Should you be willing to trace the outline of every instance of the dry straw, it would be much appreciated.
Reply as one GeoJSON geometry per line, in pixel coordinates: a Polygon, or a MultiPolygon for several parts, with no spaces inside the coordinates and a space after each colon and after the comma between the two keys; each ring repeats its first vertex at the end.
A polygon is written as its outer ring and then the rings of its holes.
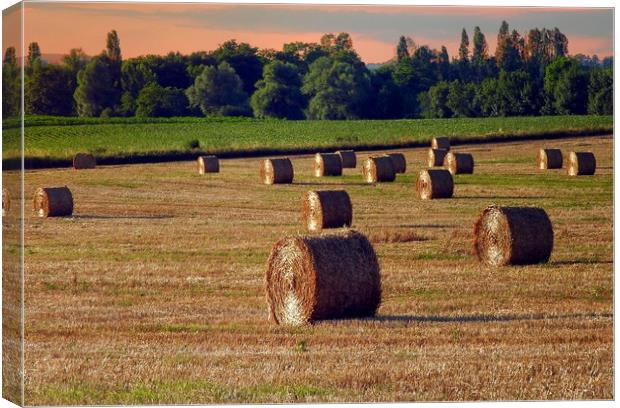
{"type": "Polygon", "coordinates": [[[562,153],[560,149],[540,149],[537,158],[538,165],[539,169],[543,170],[548,169],[561,169],[563,164],[563,158],[562,153]]]}
{"type": "Polygon", "coordinates": [[[73,211],[73,199],[71,191],[66,187],[54,187],[52,188],[38,188],[35,192],[33,199],[34,210],[37,216],[42,217],[69,216],[73,211]]]}
{"type": "Polygon", "coordinates": [[[440,167],[444,165],[444,159],[448,152],[448,150],[444,149],[438,149],[430,148],[428,151],[428,167],[440,167]]]}
{"type": "Polygon", "coordinates": [[[197,161],[198,172],[202,175],[206,173],[219,173],[219,161],[217,157],[213,155],[206,156],[198,156],[197,161]]]}
{"type": "Polygon", "coordinates": [[[343,167],[340,155],[335,153],[318,153],[315,155],[314,166],[314,173],[316,177],[331,176],[341,176],[343,167]]]}
{"type": "Polygon", "coordinates": [[[446,137],[436,137],[432,139],[431,146],[434,149],[441,149],[450,150],[450,142],[448,138],[446,137]]]}
{"type": "Polygon", "coordinates": [[[401,153],[390,153],[386,155],[392,160],[392,162],[395,173],[404,173],[406,172],[407,164],[406,157],[401,153]]]}
{"type": "Polygon", "coordinates": [[[356,168],[357,163],[356,156],[355,152],[352,150],[342,150],[335,152],[340,156],[341,160],[343,169],[344,168],[356,168]]]}
{"type": "Polygon", "coordinates": [[[548,261],[553,247],[553,230],[551,222],[546,212],[542,208],[528,207],[508,207],[490,206],[485,209],[475,223],[474,232],[475,239],[474,244],[475,253],[480,261],[492,266],[497,266],[521,264],[534,264],[548,261]]]}
{"type": "Polygon", "coordinates": [[[292,162],[287,158],[281,158],[279,159],[266,159],[261,162],[260,173],[260,178],[264,184],[290,184],[293,180],[294,174],[292,162]]]}
{"type": "Polygon", "coordinates": [[[96,161],[95,157],[91,154],[85,153],[77,153],[73,159],[73,169],[94,169],[96,166],[96,161]]]}
{"type": "Polygon", "coordinates": [[[6,215],[10,209],[10,197],[9,193],[7,189],[3,187],[2,192],[2,216],[6,215]]]}
{"type": "Polygon", "coordinates": [[[474,160],[472,155],[467,153],[457,153],[449,152],[446,156],[444,162],[444,166],[449,170],[452,175],[459,174],[472,174],[474,170],[474,160]]]}
{"type": "Polygon", "coordinates": [[[275,244],[269,257],[266,274],[266,290],[270,316],[276,323],[286,325],[299,325],[325,319],[348,318],[373,316],[379,307],[381,299],[380,269],[376,255],[371,243],[363,234],[350,230],[343,233],[330,235],[294,236],[283,238],[275,244]]]}
{"type": "Polygon", "coordinates": [[[391,158],[387,156],[375,156],[367,159],[363,162],[362,171],[364,181],[368,183],[385,182],[391,182],[395,180],[396,175],[391,158]]]}
{"type": "Polygon", "coordinates": [[[416,190],[419,197],[424,200],[443,198],[449,198],[453,196],[454,185],[452,176],[449,171],[442,169],[431,169],[420,171],[416,184],[416,190]]]}
{"type": "Polygon", "coordinates": [[[302,220],[309,232],[319,232],[325,228],[334,228],[347,227],[351,226],[352,220],[352,206],[350,198],[347,192],[343,190],[331,190],[327,191],[308,191],[304,196],[302,207],[302,220]]]}
{"type": "Polygon", "coordinates": [[[568,159],[568,166],[567,164],[568,175],[572,176],[583,175],[594,175],[596,168],[596,159],[593,153],[589,152],[570,152],[568,159]]]}

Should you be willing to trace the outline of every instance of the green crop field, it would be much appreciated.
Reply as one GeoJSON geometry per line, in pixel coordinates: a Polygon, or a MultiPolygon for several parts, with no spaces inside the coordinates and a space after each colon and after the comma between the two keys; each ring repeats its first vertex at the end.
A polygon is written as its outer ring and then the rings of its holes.
{"type": "MultiPolygon", "coordinates": [[[[550,117],[473,118],[416,120],[301,121],[263,120],[244,118],[163,118],[153,119],[119,118],[106,119],[90,118],[28,117],[25,123],[25,147],[26,165],[38,161],[40,165],[66,165],[76,152],[91,152],[100,160],[125,160],[139,157],[162,156],[170,159],[186,158],[187,154],[203,152],[233,155],[311,151],[316,149],[412,146],[424,144],[433,136],[446,135],[457,141],[472,140],[495,140],[503,138],[598,134],[613,131],[613,116],[558,116],[550,117]]],[[[21,142],[19,121],[9,120],[3,124],[3,158],[5,162],[19,160],[21,142]]]]}

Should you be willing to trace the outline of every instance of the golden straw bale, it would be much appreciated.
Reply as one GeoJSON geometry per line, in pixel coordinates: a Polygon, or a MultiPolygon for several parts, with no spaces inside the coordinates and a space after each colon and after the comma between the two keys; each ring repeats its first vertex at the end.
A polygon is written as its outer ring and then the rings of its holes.
{"type": "Polygon", "coordinates": [[[6,215],[10,209],[10,196],[8,190],[4,187],[3,186],[2,193],[2,216],[6,215]]]}
{"type": "Polygon", "coordinates": [[[459,153],[449,152],[446,156],[444,162],[444,166],[449,170],[452,175],[459,174],[472,174],[474,171],[474,160],[472,155],[467,153],[459,153]]]}
{"type": "Polygon", "coordinates": [[[363,162],[362,169],[363,178],[367,183],[386,182],[391,182],[395,180],[396,176],[391,158],[387,156],[374,156],[367,159],[363,162]]]}
{"type": "Polygon", "coordinates": [[[376,254],[369,240],[361,233],[350,230],[343,233],[327,235],[291,236],[282,239],[273,246],[268,262],[265,280],[270,317],[276,323],[284,325],[301,325],[319,320],[373,316],[379,307],[381,299],[381,289],[380,270],[376,254]]]}
{"type": "Polygon", "coordinates": [[[319,232],[325,228],[334,228],[347,227],[351,226],[352,220],[352,204],[349,196],[347,192],[343,190],[327,190],[323,191],[308,191],[304,196],[302,207],[302,219],[309,232],[319,232]]]}
{"type": "Polygon", "coordinates": [[[342,150],[334,152],[340,156],[343,168],[356,168],[357,162],[356,157],[356,153],[352,150],[342,150]]]}
{"type": "Polygon", "coordinates": [[[474,225],[474,247],[476,255],[481,262],[493,266],[528,264],[547,262],[553,249],[553,227],[547,214],[543,209],[534,207],[509,207],[489,206],[482,213],[474,225]]]}
{"type": "Polygon", "coordinates": [[[314,173],[316,177],[331,176],[341,176],[343,167],[341,157],[339,154],[333,153],[318,153],[315,155],[314,168],[314,173]]]}
{"type": "Polygon", "coordinates": [[[448,150],[444,149],[436,149],[430,148],[428,151],[428,167],[440,167],[444,165],[444,159],[448,152],[448,150]]]}
{"type": "Polygon", "coordinates": [[[434,137],[432,140],[431,144],[431,148],[436,149],[441,149],[450,150],[450,142],[448,138],[449,137],[434,137]]]}
{"type": "Polygon", "coordinates": [[[560,149],[540,149],[537,158],[538,165],[539,169],[543,170],[548,169],[561,169],[563,164],[563,158],[562,153],[560,149]]]}
{"type": "Polygon", "coordinates": [[[281,158],[279,159],[266,159],[261,162],[260,173],[260,178],[264,184],[289,184],[293,182],[294,172],[292,162],[287,158],[281,158]]]}
{"type": "Polygon", "coordinates": [[[568,166],[567,164],[568,175],[572,176],[585,175],[594,175],[596,168],[596,159],[593,153],[589,152],[570,152],[568,159],[568,166]]]}
{"type": "Polygon", "coordinates": [[[386,155],[392,160],[392,162],[395,173],[404,173],[406,172],[407,164],[406,158],[404,154],[400,153],[390,153],[386,155]]]}
{"type": "Polygon", "coordinates": [[[71,191],[66,187],[38,188],[35,192],[33,199],[34,210],[37,216],[42,217],[68,216],[72,214],[73,210],[73,197],[71,191]]]}
{"type": "Polygon", "coordinates": [[[197,161],[198,172],[202,175],[206,173],[219,173],[220,168],[219,165],[219,161],[217,157],[213,155],[206,156],[198,156],[197,161]]]}
{"type": "Polygon", "coordinates": [[[453,195],[454,186],[452,174],[448,170],[440,169],[429,169],[420,171],[416,184],[416,190],[420,198],[424,200],[443,198],[451,198],[453,195]]]}

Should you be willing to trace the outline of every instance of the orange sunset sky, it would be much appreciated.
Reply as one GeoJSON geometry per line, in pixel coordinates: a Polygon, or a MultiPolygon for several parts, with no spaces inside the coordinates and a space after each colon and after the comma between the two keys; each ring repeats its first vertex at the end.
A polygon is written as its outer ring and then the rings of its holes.
{"type": "MultiPolygon", "coordinates": [[[[494,51],[497,32],[502,20],[507,20],[511,29],[516,29],[524,35],[529,28],[558,27],[569,38],[569,54],[596,54],[600,57],[613,55],[613,9],[463,7],[388,6],[268,5],[149,3],[30,3],[24,5],[25,42],[38,41],[43,54],[65,54],[72,48],[81,48],[89,55],[97,54],[104,48],[106,32],[116,29],[120,37],[122,52],[125,58],[148,54],[162,54],[172,51],[187,53],[212,50],[225,41],[233,38],[261,48],[281,49],[283,43],[295,41],[318,42],[323,33],[347,31],[351,34],[355,48],[366,63],[386,62],[394,55],[397,41],[400,35],[411,36],[418,45],[428,45],[435,49],[445,44],[451,57],[456,56],[462,27],[467,29],[471,41],[474,26],[480,26],[487,39],[490,52],[494,51]]],[[[4,12],[3,48],[19,43],[18,13],[10,10],[4,12]]]]}

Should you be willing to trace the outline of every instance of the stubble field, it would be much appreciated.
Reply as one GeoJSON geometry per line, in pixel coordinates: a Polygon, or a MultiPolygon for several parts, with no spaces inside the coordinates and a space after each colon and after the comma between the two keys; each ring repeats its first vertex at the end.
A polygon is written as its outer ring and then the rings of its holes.
{"type": "Polygon", "coordinates": [[[413,190],[417,171],[425,166],[426,149],[405,149],[409,169],[393,183],[363,185],[359,165],[367,153],[358,154],[358,168],[345,170],[344,177],[313,178],[311,156],[294,156],[295,184],[270,186],[259,184],[257,159],[221,160],[221,174],[198,176],[194,162],[100,167],[94,170],[35,170],[26,172],[25,401],[26,405],[172,403],[565,399],[613,399],[613,136],[600,136],[545,141],[455,146],[456,151],[472,152],[476,161],[475,174],[455,176],[455,197],[448,200],[419,201],[413,190]],[[353,201],[353,227],[371,237],[381,265],[383,298],[376,318],[322,322],[299,328],[278,327],[268,320],[263,283],[266,262],[272,245],[283,236],[303,232],[300,216],[302,194],[308,190],[345,188],[353,201]],[[490,204],[541,206],[548,212],[555,230],[555,245],[549,264],[495,269],[481,266],[472,254],[473,225],[480,211],[490,204]],[[593,151],[598,159],[596,176],[568,177],[565,170],[539,171],[535,165],[536,151],[543,146],[593,151]],[[72,190],[75,202],[74,217],[42,219],[34,218],[29,199],[38,186],[65,186],[72,190]]]}

